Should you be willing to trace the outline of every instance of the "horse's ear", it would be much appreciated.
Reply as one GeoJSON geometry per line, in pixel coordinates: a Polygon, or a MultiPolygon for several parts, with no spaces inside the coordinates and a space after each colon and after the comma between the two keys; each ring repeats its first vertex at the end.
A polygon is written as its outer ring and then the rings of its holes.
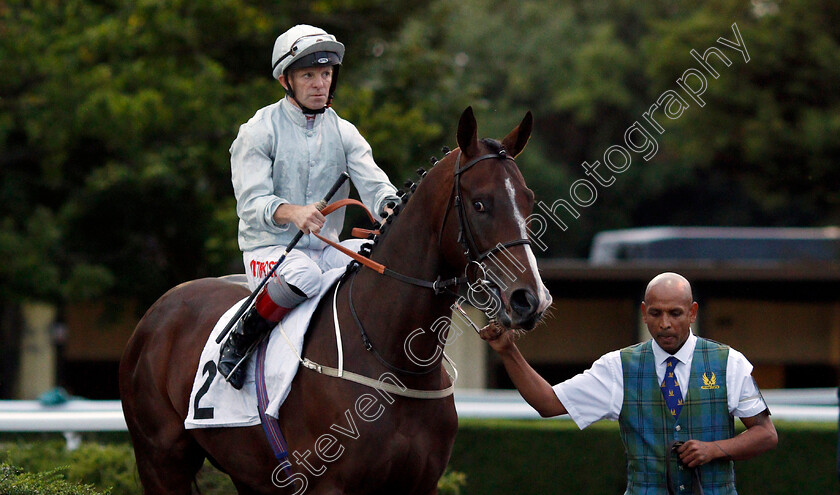
{"type": "Polygon", "coordinates": [[[524,149],[530,137],[533,126],[533,118],[531,112],[528,111],[520,124],[504,138],[502,144],[504,148],[510,156],[515,157],[524,149]]]}
{"type": "Polygon", "coordinates": [[[475,156],[478,152],[477,123],[471,105],[465,109],[460,118],[457,134],[457,141],[462,153],[466,156],[475,156]]]}

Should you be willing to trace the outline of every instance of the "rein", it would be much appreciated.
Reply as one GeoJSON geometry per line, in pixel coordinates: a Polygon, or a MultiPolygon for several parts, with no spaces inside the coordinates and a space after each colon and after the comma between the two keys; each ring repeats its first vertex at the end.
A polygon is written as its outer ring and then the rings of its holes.
{"type": "MultiPolygon", "coordinates": [[[[448,397],[454,393],[454,384],[457,379],[457,369],[449,357],[443,352],[442,356],[454,371],[450,376],[453,382],[448,388],[436,390],[422,390],[402,387],[344,370],[343,363],[343,349],[336,305],[338,290],[344,279],[343,277],[334,289],[333,302],[333,312],[338,358],[338,368],[322,365],[301,356],[294,347],[283,329],[282,324],[277,323],[280,332],[303,366],[320,374],[340,378],[400,396],[417,399],[438,399],[448,397]]],[[[449,287],[467,281],[466,277],[458,277],[443,281],[439,278],[431,282],[400,274],[325,237],[312,233],[320,240],[347,255],[356,262],[369,268],[380,274],[387,275],[400,281],[421,287],[434,290],[436,294],[440,294],[449,287]]],[[[415,376],[423,376],[433,371],[437,368],[433,365],[427,370],[420,372],[402,369],[389,363],[376,351],[359,318],[352,300],[352,288],[355,277],[351,277],[348,293],[348,300],[351,313],[360,331],[365,349],[373,353],[379,362],[392,371],[415,376]]],[[[377,223],[369,210],[360,201],[348,198],[330,204],[321,210],[322,215],[327,215],[340,208],[352,205],[361,207],[365,212],[373,224],[377,223]]],[[[353,236],[362,237],[368,234],[378,234],[378,231],[353,228],[353,236]]],[[[348,266],[348,275],[353,265],[348,266]]],[[[351,275],[356,275],[354,270],[351,275]]]]}
{"type": "MultiPolygon", "coordinates": [[[[461,166],[462,153],[460,149],[455,165],[453,186],[438,236],[438,246],[440,247],[446,222],[453,203],[457,212],[459,224],[458,242],[462,245],[469,264],[481,266],[481,262],[497,251],[520,245],[530,245],[530,240],[526,238],[518,239],[504,243],[499,243],[482,253],[478,248],[471,230],[463,203],[460,179],[462,174],[484,160],[493,159],[510,160],[515,162],[503,148],[496,153],[481,155],[461,166]]],[[[404,283],[433,290],[436,295],[447,292],[458,297],[449,287],[457,286],[470,280],[467,276],[441,280],[440,275],[433,282],[401,274],[392,270],[387,267],[318,234],[312,233],[315,237],[345,254],[360,264],[380,274],[388,276],[404,283]]],[[[346,274],[351,278],[348,293],[348,302],[351,313],[360,332],[366,350],[372,352],[379,362],[391,371],[412,376],[421,376],[432,372],[438,367],[430,366],[428,370],[420,371],[407,370],[393,365],[383,358],[375,348],[358,316],[353,302],[352,291],[356,271],[351,263],[346,274]]],[[[308,368],[321,373],[344,378],[376,388],[372,383],[378,383],[371,379],[343,371],[343,359],[339,325],[334,301],[333,307],[339,358],[339,369],[329,368],[299,357],[301,363],[308,368]]],[[[368,209],[360,201],[349,198],[335,202],[320,210],[325,216],[340,208],[352,205],[360,206],[374,225],[378,223],[368,209]]],[[[437,391],[424,391],[412,390],[409,396],[398,389],[390,391],[399,395],[417,398],[440,398],[452,394],[454,383],[449,388],[437,391]]],[[[353,236],[362,236],[379,233],[375,230],[353,229],[353,236]]],[[[442,359],[446,359],[455,370],[454,365],[444,353],[442,359]]],[[[483,278],[476,283],[487,284],[483,278]]],[[[336,296],[341,282],[335,288],[336,296]]]]}
{"type": "MultiPolygon", "coordinates": [[[[683,444],[681,442],[672,442],[666,451],[666,457],[665,461],[666,469],[666,487],[668,495],[674,495],[675,493],[672,480],[671,465],[671,461],[672,453],[676,454],[676,449],[683,444]]],[[[692,478],[692,493],[695,495],[703,495],[702,483],[700,477],[699,465],[697,468],[685,468],[690,469],[692,478]]],[[[677,455],[677,463],[682,465],[682,463],[677,455]]]]}
{"type": "MultiPolygon", "coordinates": [[[[445,291],[455,294],[448,288],[468,281],[466,277],[457,277],[442,281],[440,277],[432,282],[404,275],[389,269],[383,265],[345,247],[318,234],[313,234],[319,239],[350,257],[357,262],[371,269],[380,274],[389,276],[399,281],[420,287],[434,290],[436,296],[445,291]]],[[[348,302],[351,313],[361,335],[365,349],[373,354],[380,363],[390,370],[399,373],[414,376],[422,376],[432,372],[437,368],[431,365],[428,370],[414,371],[401,368],[390,363],[376,350],[359,317],[354,305],[352,294],[357,264],[355,268],[351,263],[345,276],[350,276],[350,282],[348,293],[348,302]]],[[[376,223],[370,211],[359,200],[345,199],[334,202],[322,210],[322,214],[327,215],[342,207],[353,205],[361,207],[368,216],[372,223],[376,223]]],[[[335,324],[339,349],[339,362],[342,359],[337,318],[335,324]]],[[[354,229],[352,234],[357,235],[378,232],[359,229],[354,229]]],[[[341,369],[339,369],[337,376],[341,376],[341,369]]],[[[328,369],[319,365],[321,369],[328,369]]],[[[453,363],[449,363],[455,369],[453,363]]],[[[418,398],[412,394],[411,397],[418,398]]],[[[305,366],[305,362],[301,361],[305,366]]]]}
{"type": "MultiPolygon", "coordinates": [[[[313,234],[318,239],[347,255],[352,259],[382,275],[386,275],[402,282],[421,287],[434,290],[435,294],[439,294],[445,291],[450,287],[455,286],[468,281],[467,277],[459,277],[443,280],[439,277],[433,281],[429,281],[401,274],[390,269],[385,266],[318,234],[313,234]]],[[[322,214],[327,215],[342,207],[353,205],[361,207],[368,216],[372,223],[377,223],[368,209],[360,201],[353,199],[345,199],[334,202],[323,209],[322,214]]],[[[353,235],[357,236],[371,233],[378,234],[376,230],[353,229],[353,235]]]]}
{"type": "MultiPolygon", "coordinates": [[[[462,153],[460,149],[456,162],[453,186],[441,226],[438,238],[438,244],[440,248],[444,230],[452,204],[454,204],[458,214],[459,226],[458,241],[464,248],[464,253],[470,263],[480,263],[495,252],[518,245],[530,245],[530,241],[527,237],[503,243],[499,243],[482,253],[478,248],[468,221],[462,199],[460,180],[462,174],[480,162],[489,159],[499,159],[515,161],[512,157],[508,156],[506,150],[502,149],[498,152],[478,156],[461,166],[462,153]]],[[[405,283],[434,290],[436,295],[441,293],[451,287],[469,281],[467,276],[443,280],[439,277],[433,281],[428,281],[404,275],[394,271],[341,245],[318,234],[312,234],[320,240],[342,252],[361,264],[381,274],[386,275],[405,283]]],[[[360,206],[374,225],[378,223],[363,203],[353,199],[343,199],[335,202],[320,210],[325,216],[340,208],[351,205],[360,206]]],[[[353,235],[376,234],[376,230],[353,229],[353,235]]]]}

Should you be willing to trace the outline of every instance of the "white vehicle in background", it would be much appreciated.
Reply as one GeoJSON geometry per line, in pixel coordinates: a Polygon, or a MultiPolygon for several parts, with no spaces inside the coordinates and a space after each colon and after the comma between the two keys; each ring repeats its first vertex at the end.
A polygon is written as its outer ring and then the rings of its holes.
{"type": "Polygon", "coordinates": [[[810,262],[840,261],[840,227],[811,228],[739,227],[645,227],[599,232],[593,239],[588,262],[597,265],[605,265],[631,261],[635,262],[654,261],[677,261],[763,263],[810,262]]]}

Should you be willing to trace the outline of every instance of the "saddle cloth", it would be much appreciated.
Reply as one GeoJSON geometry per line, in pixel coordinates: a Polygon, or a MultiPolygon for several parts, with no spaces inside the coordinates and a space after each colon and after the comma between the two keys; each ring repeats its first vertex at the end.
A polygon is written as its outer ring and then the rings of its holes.
{"type": "MultiPolygon", "coordinates": [[[[228,310],[215,325],[202,352],[189,401],[189,411],[184,423],[186,429],[213,427],[230,427],[260,425],[255,385],[256,349],[247,363],[245,383],[241,390],[234,389],[216,369],[221,345],[216,343],[216,338],[246,299],[242,299],[228,310]]],[[[265,413],[276,418],[282,403],[288,395],[299,365],[298,357],[301,353],[305,334],[312,316],[320,301],[344,272],[345,268],[336,268],[322,274],[321,289],[319,294],[305,301],[288,314],[282,321],[282,327],[288,337],[289,343],[276,328],[270,334],[266,352],[265,377],[269,401],[265,413]]]]}

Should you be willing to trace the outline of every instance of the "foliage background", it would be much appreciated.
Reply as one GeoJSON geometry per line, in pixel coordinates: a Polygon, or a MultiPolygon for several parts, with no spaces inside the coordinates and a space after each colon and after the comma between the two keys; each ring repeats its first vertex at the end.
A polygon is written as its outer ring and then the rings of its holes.
{"type": "Polygon", "coordinates": [[[725,48],[735,63],[709,82],[703,109],[693,104],[680,119],[667,122],[655,157],[647,163],[639,158],[566,231],[550,229],[545,256],[585,256],[591,236],[598,230],[647,225],[824,225],[838,222],[840,110],[836,88],[840,86],[840,5],[830,1],[600,1],[426,0],[418,2],[369,0],[299,2],[295,5],[266,1],[106,0],[32,1],[0,1],[0,257],[0,298],[6,303],[36,298],[59,302],[93,298],[107,292],[152,301],[166,289],[185,280],[240,270],[227,150],[240,125],[259,108],[283,96],[268,70],[273,38],[294,23],[313,23],[337,35],[348,47],[335,109],[358,126],[372,144],[378,162],[398,184],[443,145],[454,147],[454,129],[461,110],[470,103],[476,109],[483,135],[501,137],[531,108],[537,121],[535,135],[520,163],[538,198],[549,204],[568,195],[568,185],[584,176],[581,162],[599,160],[609,145],[623,143],[623,132],[688,68],[697,66],[688,51],[702,52],[720,37],[732,38],[731,24],[736,21],[752,59],[747,63],[725,48]]]}
{"type": "MultiPolygon", "coordinates": [[[[108,296],[135,299],[141,311],[168,288],[190,279],[241,271],[227,149],[239,128],[257,109],[282,97],[281,87],[270,78],[270,54],[275,37],[297,22],[322,26],[348,46],[335,108],[368,138],[378,162],[397,185],[445,145],[453,147],[456,120],[467,104],[475,107],[482,136],[502,137],[530,108],[536,119],[535,134],[519,162],[538,199],[548,204],[568,196],[569,185],[585,176],[581,162],[599,160],[610,145],[623,143],[623,134],[687,68],[698,67],[689,50],[702,52],[720,37],[732,39],[731,24],[737,23],[752,59],[747,64],[729,49],[734,63],[708,84],[703,109],[693,104],[680,119],[667,122],[655,158],[644,162],[637,154],[631,167],[565,230],[549,228],[545,256],[585,256],[593,234],[601,230],[652,225],[822,226],[840,223],[840,3],[830,0],[652,0],[640,3],[627,0],[316,0],[292,3],[261,0],[0,0],[0,358],[5,366],[14,350],[21,302],[37,300],[61,305],[108,296]]],[[[778,458],[778,465],[794,468],[802,463],[778,458]]]]}
{"type": "MultiPolygon", "coordinates": [[[[559,493],[600,495],[610,493],[621,493],[626,484],[625,457],[616,422],[599,422],[580,432],[571,420],[515,420],[461,419],[448,472],[439,483],[442,495],[502,494],[539,495],[559,493]]],[[[739,493],[747,495],[821,495],[839,492],[834,453],[836,448],[837,426],[834,422],[792,422],[775,421],[779,436],[779,448],[748,461],[739,461],[735,465],[739,493]]],[[[30,472],[48,471],[63,466],[60,471],[70,482],[93,484],[97,490],[111,489],[114,494],[131,495],[140,493],[133,452],[127,441],[127,434],[88,434],[78,451],[65,451],[63,440],[39,438],[12,438],[0,434],[0,461],[20,466],[30,472]]],[[[197,477],[201,493],[213,495],[231,493],[230,480],[207,463],[197,477]]],[[[738,433],[744,429],[741,423],[736,421],[738,433]]]]}

